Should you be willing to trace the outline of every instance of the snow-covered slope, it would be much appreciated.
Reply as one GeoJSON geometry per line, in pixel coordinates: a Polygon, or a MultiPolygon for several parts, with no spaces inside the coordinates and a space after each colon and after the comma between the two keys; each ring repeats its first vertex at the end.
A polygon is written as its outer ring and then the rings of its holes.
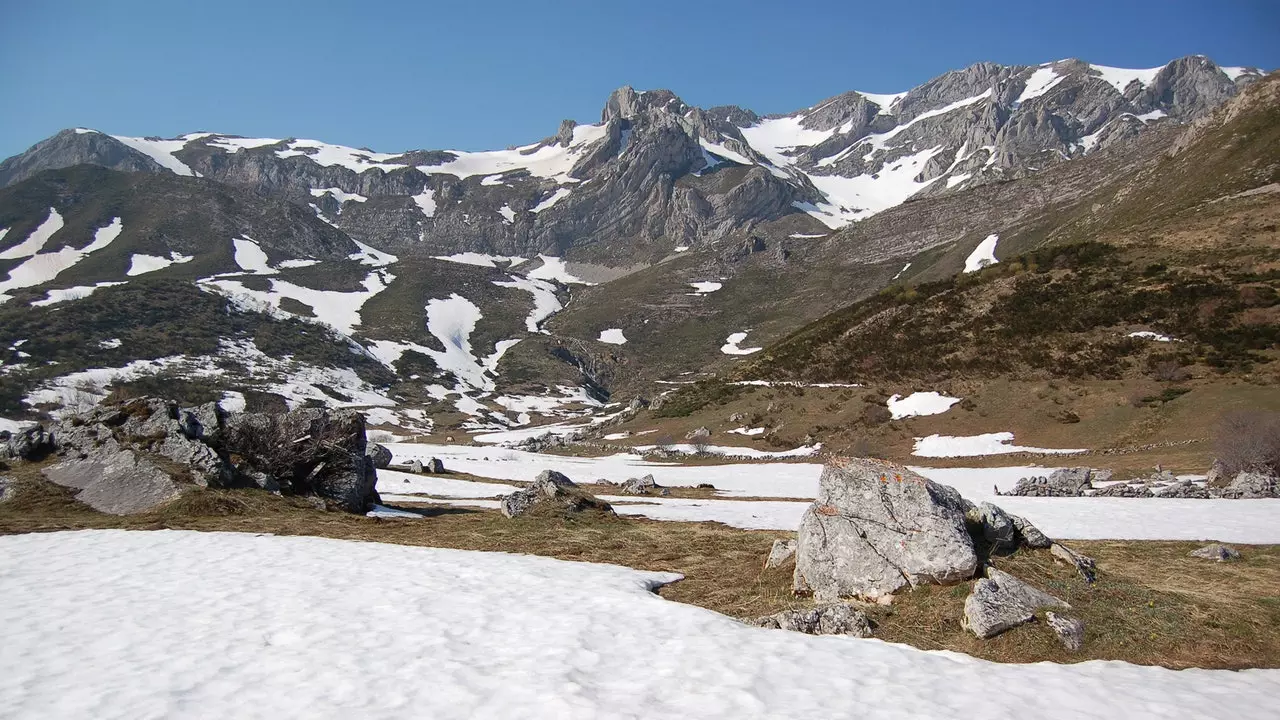
{"type": "Polygon", "coordinates": [[[0,537],[0,620],[8,630],[0,664],[0,705],[6,718],[273,717],[601,717],[802,718],[873,715],[886,718],[949,718],[968,713],[978,703],[992,713],[1031,717],[1166,716],[1270,717],[1272,699],[1280,690],[1280,672],[1177,670],[1112,663],[1005,665],[875,641],[752,628],[708,610],[663,600],[649,591],[680,576],[526,556],[307,538],[222,533],[85,531],[0,537]]]}

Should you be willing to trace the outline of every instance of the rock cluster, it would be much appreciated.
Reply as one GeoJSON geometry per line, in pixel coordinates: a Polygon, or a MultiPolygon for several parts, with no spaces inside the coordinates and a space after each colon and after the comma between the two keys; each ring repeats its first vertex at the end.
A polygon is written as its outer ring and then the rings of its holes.
{"type": "Polygon", "coordinates": [[[512,518],[532,513],[539,509],[550,509],[562,512],[573,513],[592,511],[613,515],[612,507],[607,503],[596,498],[583,490],[566,476],[556,471],[545,470],[527,487],[503,497],[500,502],[500,511],[505,517],[512,518]]]}
{"type": "MultiPolygon", "coordinates": [[[[887,603],[899,589],[925,584],[956,584],[980,576],[966,601],[963,624],[979,637],[986,638],[1035,619],[1044,608],[1068,609],[1067,603],[988,564],[983,558],[1012,554],[1021,548],[1050,550],[1056,559],[1069,563],[1088,583],[1096,580],[1094,561],[1050,539],[1024,518],[1010,514],[992,503],[972,504],[953,488],[930,481],[902,466],[866,458],[839,458],[829,461],[822,474],[817,498],[805,513],[795,541],[776,540],[765,567],[778,567],[795,552],[793,590],[799,595],[810,594],[825,607],[848,598],[887,603]]],[[[1076,650],[1084,628],[1078,620],[1061,617],[1053,629],[1065,646],[1076,650]]],[[[1091,477],[1089,471],[1059,475],[1052,488],[1074,488],[1091,477]]],[[[755,621],[770,627],[787,627],[779,615],[755,621]]]]}
{"type": "Polygon", "coordinates": [[[25,432],[26,446],[54,448],[61,461],[42,470],[47,480],[78,491],[75,498],[100,511],[116,514],[141,513],[177,497],[188,486],[218,488],[255,487],[278,493],[318,496],[349,512],[365,512],[377,499],[374,460],[367,456],[364,417],[355,411],[304,408],[284,413],[247,413],[228,415],[215,402],[187,408],[159,398],[137,398],[117,405],[103,406],[62,419],[52,431],[25,432]]]}
{"type": "Polygon", "coordinates": [[[814,635],[851,635],[857,637],[869,637],[872,633],[870,623],[865,614],[851,605],[840,603],[833,603],[810,608],[789,610],[758,618],[750,623],[756,626],[765,628],[789,630],[814,635]]]}
{"type": "Polygon", "coordinates": [[[1248,471],[1230,475],[1216,460],[1205,482],[1175,476],[1171,471],[1158,469],[1147,477],[1121,482],[1110,482],[1110,472],[1082,467],[1057,470],[1047,477],[1033,477],[1021,478],[1013,489],[1003,495],[1050,497],[1085,497],[1158,498],[1202,499],[1214,498],[1233,499],[1251,499],[1280,497],[1280,480],[1268,472],[1248,471]]]}

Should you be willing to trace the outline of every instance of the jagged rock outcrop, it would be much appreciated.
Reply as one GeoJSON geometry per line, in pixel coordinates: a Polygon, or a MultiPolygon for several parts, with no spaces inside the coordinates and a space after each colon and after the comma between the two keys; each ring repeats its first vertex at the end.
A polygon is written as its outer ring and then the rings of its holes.
{"type": "Polygon", "coordinates": [[[103,512],[130,514],[146,511],[176,497],[187,486],[220,488],[255,487],[279,493],[320,496],[346,511],[364,513],[377,499],[375,469],[367,456],[363,416],[355,411],[303,408],[285,413],[247,413],[228,416],[211,404],[186,409],[159,398],[140,398],[64,418],[53,434],[61,462],[42,471],[51,482],[79,490],[76,498],[103,512]]]}
{"type": "Polygon", "coordinates": [[[811,593],[820,601],[832,601],[847,597],[881,599],[904,587],[927,583],[950,584],[971,578],[979,562],[965,524],[965,506],[959,494],[952,488],[935,483],[901,466],[872,459],[843,458],[831,460],[823,470],[817,498],[804,515],[798,533],[794,589],[799,593],[811,593]]]}

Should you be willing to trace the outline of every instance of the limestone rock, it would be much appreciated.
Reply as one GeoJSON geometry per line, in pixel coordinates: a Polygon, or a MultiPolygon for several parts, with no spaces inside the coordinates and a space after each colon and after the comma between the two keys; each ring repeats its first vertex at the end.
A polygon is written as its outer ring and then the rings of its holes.
{"type": "Polygon", "coordinates": [[[1190,557],[1206,559],[1221,562],[1239,559],[1241,557],[1240,552],[1231,547],[1215,543],[1200,548],[1189,553],[1190,557]]]}
{"type": "Polygon", "coordinates": [[[1162,486],[1154,487],[1150,490],[1150,496],[1160,498],[1188,498],[1203,499],[1209,497],[1207,489],[1189,480],[1175,480],[1173,482],[1162,486]]]}
{"type": "Polygon", "coordinates": [[[176,432],[166,436],[160,443],[152,445],[153,450],[158,454],[188,468],[196,484],[206,487],[223,487],[230,484],[231,474],[230,469],[226,467],[219,456],[206,444],[188,439],[186,435],[176,432]]]}
{"type": "Polygon", "coordinates": [[[376,469],[385,469],[389,467],[392,460],[392,454],[389,449],[378,443],[369,443],[366,447],[366,455],[370,457],[376,469]]]}
{"type": "Polygon", "coordinates": [[[504,516],[512,518],[529,513],[540,505],[571,513],[593,510],[613,515],[612,507],[607,503],[598,499],[582,490],[566,476],[556,471],[544,470],[530,486],[509,494],[501,499],[499,509],[504,516]]]}
{"type": "Polygon", "coordinates": [[[445,467],[442,461],[439,458],[431,457],[425,467],[425,471],[429,473],[438,474],[445,472],[445,467]]]}
{"type": "Polygon", "coordinates": [[[420,460],[414,459],[407,464],[407,471],[413,473],[420,474],[424,472],[424,465],[420,460]]]}
{"type": "Polygon", "coordinates": [[[768,557],[765,563],[765,568],[774,568],[779,567],[795,555],[797,547],[797,541],[793,539],[776,539],[772,546],[768,557]]]}
{"type": "Polygon", "coordinates": [[[1096,581],[1096,565],[1094,560],[1054,541],[1051,546],[1050,551],[1055,558],[1074,567],[1084,580],[1090,584],[1096,581]]]}
{"type": "Polygon", "coordinates": [[[806,609],[789,610],[756,619],[751,624],[765,628],[789,630],[814,635],[851,635],[857,637],[869,637],[872,633],[869,621],[863,612],[848,604],[834,603],[806,609]]]}
{"type": "Polygon", "coordinates": [[[1085,627],[1082,620],[1065,616],[1049,611],[1046,615],[1047,624],[1054,632],[1063,646],[1068,650],[1074,652],[1079,651],[1083,645],[1085,627]]]}
{"type": "Polygon", "coordinates": [[[1067,609],[1071,606],[1064,601],[1029,584],[1016,577],[994,567],[987,567],[986,578],[995,581],[1002,591],[1033,610],[1044,608],[1054,608],[1067,609]]]}
{"type": "Polygon", "coordinates": [[[1004,510],[989,502],[981,502],[971,514],[975,515],[978,522],[981,526],[984,540],[992,554],[1008,554],[1014,552],[1018,546],[1017,530],[1012,519],[1004,510]]]}
{"type": "Polygon", "coordinates": [[[704,426],[695,429],[686,434],[685,438],[688,440],[696,440],[708,438],[711,434],[708,428],[704,426]]]}
{"type": "Polygon", "coordinates": [[[822,474],[817,500],[807,509],[798,532],[794,587],[798,593],[812,592],[818,600],[831,602],[843,597],[882,598],[905,586],[930,583],[949,584],[972,578],[978,559],[965,524],[962,498],[954,489],[925,479],[904,467],[879,460],[846,458],[829,461],[822,474]]]}
{"type": "Polygon", "coordinates": [[[8,434],[7,442],[4,447],[0,447],[0,458],[6,456],[27,460],[37,459],[51,452],[54,448],[54,436],[47,431],[42,425],[37,424],[8,434]]]}
{"type": "Polygon", "coordinates": [[[1034,611],[1008,592],[997,582],[987,578],[981,578],[975,584],[972,591],[965,601],[962,625],[976,636],[984,639],[989,638],[1034,619],[1034,611]]]}
{"type": "Polygon", "coordinates": [[[189,439],[210,442],[216,442],[220,436],[226,414],[216,402],[210,402],[191,408],[184,408],[179,410],[177,419],[180,431],[189,439]]]}
{"type": "Polygon", "coordinates": [[[1280,485],[1274,475],[1258,472],[1243,472],[1237,474],[1217,495],[1222,498],[1235,499],[1253,499],[1277,497],[1277,490],[1280,485]]]}
{"type": "Polygon", "coordinates": [[[1027,520],[1017,515],[1009,515],[1012,522],[1023,546],[1030,549],[1046,549],[1052,546],[1053,541],[1027,520]]]}
{"type": "Polygon", "coordinates": [[[1047,477],[1020,478],[1014,489],[1008,494],[1018,496],[1057,497],[1074,497],[1083,496],[1086,490],[1090,489],[1093,471],[1086,467],[1057,469],[1047,477]]]}
{"type": "Polygon", "coordinates": [[[17,494],[16,483],[12,478],[4,476],[0,476],[0,502],[5,502],[14,498],[17,494]]]}
{"type": "Polygon", "coordinates": [[[639,478],[631,478],[625,481],[620,487],[620,492],[629,495],[645,495],[655,491],[659,488],[652,474],[639,478]]]}
{"type": "Polygon", "coordinates": [[[1093,493],[1093,497],[1115,497],[1138,498],[1146,498],[1153,497],[1152,491],[1144,485],[1138,485],[1122,482],[1117,483],[1097,490],[1093,493]]]}
{"type": "Polygon", "coordinates": [[[101,512],[118,515],[129,515],[148,511],[177,497],[179,490],[173,479],[155,464],[140,458],[130,449],[111,452],[104,452],[90,458],[69,460],[44,469],[42,474],[51,482],[80,491],[75,498],[101,512]]]}

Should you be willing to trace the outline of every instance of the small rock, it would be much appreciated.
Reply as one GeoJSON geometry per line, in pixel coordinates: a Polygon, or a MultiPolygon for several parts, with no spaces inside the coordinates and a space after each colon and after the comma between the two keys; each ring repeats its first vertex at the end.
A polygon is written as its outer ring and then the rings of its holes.
{"type": "Polygon", "coordinates": [[[962,625],[976,636],[983,639],[989,638],[1034,619],[1034,610],[1022,603],[1014,596],[1002,589],[999,583],[987,578],[981,578],[975,584],[972,591],[965,601],[962,625]]]}
{"type": "Polygon", "coordinates": [[[1018,578],[994,567],[988,567],[986,571],[986,577],[996,582],[1001,590],[1033,610],[1044,608],[1056,608],[1067,609],[1071,606],[1064,601],[1025,582],[1018,578]]]}
{"type": "Polygon", "coordinates": [[[1200,548],[1189,553],[1189,556],[1221,562],[1239,559],[1241,557],[1240,552],[1231,547],[1215,543],[1200,548]]]}
{"type": "Polygon", "coordinates": [[[695,429],[686,434],[685,438],[688,440],[707,439],[712,433],[704,426],[695,429]]]}
{"type": "Polygon", "coordinates": [[[870,624],[865,614],[851,605],[840,603],[836,603],[805,609],[790,610],[756,619],[751,624],[761,627],[794,631],[814,635],[851,635],[857,637],[868,637],[872,634],[870,624]]]}
{"type": "Polygon", "coordinates": [[[389,449],[378,443],[369,443],[366,447],[365,454],[372,459],[375,468],[380,469],[385,469],[389,467],[393,459],[392,454],[389,449]]]}
{"type": "Polygon", "coordinates": [[[423,464],[420,460],[415,459],[408,461],[407,468],[408,472],[420,474],[424,472],[424,468],[423,464]]]}
{"type": "Polygon", "coordinates": [[[1096,581],[1096,564],[1093,559],[1076,552],[1059,543],[1053,542],[1050,551],[1055,558],[1067,564],[1072,565],[1086,582],[1091,584],[1096,581]]]}
{"type": "Polygon", "coordinates": [[[776,539],[773,544],[770,552],[765,564],[765,568],[775,568],[780,566],[795,555],[796,551],[797,543],[796,539],[776,539]]]}
{"type": "Polygon", "coordinates": [[[1027,520],[1018,515],[1009,515],[1012,522],[1023,546],[1030,549],[1046,549],[1052,546],[1053,541],[1027,520]]]}
{"type": "Polygon", "coordinates": [[[446,472],[442,461],[439,458],[431,457],[427,464],[425,470],[430,473],[437,474],[446,472]]]}
{"type": "Polygon", "coordinates": [[[655,478],[650,474],[640,478],[630,478],[621,485],[620,490],[623,494],[632,495],[644,495],[654,491],[658,488],[655,478]]]}
{"type": "Polygon", "coordinates": [[[1083,645],[1085,627],[1082,620],[1065,616],[1049,611],[1046,615],[1047,624],[1054,632],[1063,646],[1070,651],[1075,652],[1080,650],[1083,645]]]}

